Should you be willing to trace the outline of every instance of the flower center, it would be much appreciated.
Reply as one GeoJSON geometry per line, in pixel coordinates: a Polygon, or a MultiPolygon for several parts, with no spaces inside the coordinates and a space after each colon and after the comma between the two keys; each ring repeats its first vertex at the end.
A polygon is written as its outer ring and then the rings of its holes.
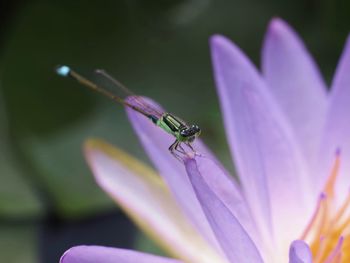
{"type": "Polygon", "coordinates": [[[334,190],[340,164],[340,153],[337,152],[335,162],[330,175],[322,192],[319,197],[316,209],[308,225],[301,238],[309,244],[313,255],[313,263],[341,263],[350,262],[350,191],[347,197],[340,206],[336,204],[335,192],[334,190]]]}

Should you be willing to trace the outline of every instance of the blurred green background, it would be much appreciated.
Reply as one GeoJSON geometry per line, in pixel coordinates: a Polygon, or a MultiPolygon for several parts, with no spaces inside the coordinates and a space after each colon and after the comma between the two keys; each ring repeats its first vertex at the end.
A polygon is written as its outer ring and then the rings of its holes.
{"type": "Polygon", "coordinates": [[[94,244],[134,248],[157,253],[163,253],[137,230],[102,191],[95,184],[82,156],[82,144],[87,137],[101,137],[147,162],[147,158],[133,133],[122,108],[102,97],[79,87],[75,82],[60,78],[54,74],[54,67],[58,64],[69,64],[89,77],[95,68],[104,68],[129,86],[136,93],[154,98],[169,110],[186,119],[198,123],[204,131],[202,137],[227,165],[231,167],[212,77],[208,41],[209,35],[220,33],[232,38],[258,64],[263,37],[267,24],[272,17],[279,16],[288,22],[298,31],[317,60],[329,84],[350,26],[350,5],[348,1],[285,0],[254,1],[194,0],[172,1],[168,0],[148,1],[135,0],[79,1],[28,1],[2,1],[0,5],[0,71],[0,262],[16,263],[47,262],[58,262],[60,255],[71,246],[79,244],[94,244]]]}

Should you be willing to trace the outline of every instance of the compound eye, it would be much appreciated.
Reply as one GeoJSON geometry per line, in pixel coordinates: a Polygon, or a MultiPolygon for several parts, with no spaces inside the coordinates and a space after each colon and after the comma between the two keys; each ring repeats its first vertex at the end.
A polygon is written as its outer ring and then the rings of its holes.
{"type": "Polygon", "coordinates": [[[182,136],[186,136],[187,134],[187,130],[183,130],[181,131],[180,132],[181,137],[182,136]]]}
{"type": "Polygon", "coordinates": [[[199,132],[200,130],[200,129],[198,125],[192,125],[192,127],[191,127],[195,132],[199,132]]]}

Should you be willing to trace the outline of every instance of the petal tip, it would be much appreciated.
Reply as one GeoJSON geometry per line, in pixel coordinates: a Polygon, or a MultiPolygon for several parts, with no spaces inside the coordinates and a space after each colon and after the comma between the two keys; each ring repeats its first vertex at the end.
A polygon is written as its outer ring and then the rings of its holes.
{"type": "Polygon", "coordinates": [[[233,42],[228,38],[222,35],[217,34],[210,37],[210,45],[213,57],[218,59],[216,60],[220,60],[220,58],[224,58],[228,56],[234,57],[238,58],[244,56],[244,55],[240,48],[233,42]]]}
{"type": "Polygon", "coordinates": [[[194,162],[196,162],[195,159],[196,158],[190,157],[185,157],[183,160],[185,166],[187,166],[194,162]]]}
{"type": "Polygon", "coordinates": [[[275,17],[273,18],[272,18],[268,26],[268,34],[272,34],[278,36],[282,34],[285,34],[292,31],[291,27],[288,24],[288,23],[279,17],[275,17]]]}
{"type": "Polygon", "coordinates": [[[226,45],[227,45],[228,42],[230,42],[230,40],[224,36],[219,34],[215,34],[210,37],[209,42],[211,48],[214,52],[217,49],[219,49],[226,45]]]}
{"type": "Polygon", "coordinates": [[[72,254],[72,251],[74,253],[81,248],[87,247],[83,245],[84,246],[78,246],[72,247],[65,251],[61,257],[59,262],[62,263],[67,263],[70,255],[72,254]]]}
{"type": "Polygon", "coordinates": [[[62,263],[66,262],[65,261],[65,258],[69,250],[65,251],[63,255],[61,257],[59,262],[62,263]]]}
{"type": "Polygon", "coordinates": [[[303,240],[294,240],[290,246],[289,255],[289,262],[292,263],[301,263],[299,262],[307,263],[311,263],[312,261],[312,256],[310,248],[303,240]]]}
{"type": "Polygon", "coordinates": [[[210,44],[214,45],[218,44],[223,41],[226,41],[227,38],[224,36],[220,34],[215,34],[211,36],[209,40],[210,44]]]}
{"type": "Polygon", "coordinates": [[[89,138],[85,140],[83,146],[84,150],[91,150],[89,149],[99,148],[99,146],[105,144],[103,140],[96,138],[89,138]]]}
{"type": "Polygon", "coordinates": [[[103,151],[103,149],[106,149],[108,144],[104,141],[100,139],[94,138],[88,138],[83,144],[83,153],[87,160],[89,160],[90,155],[94,152],[97,151],[103,151]]]}

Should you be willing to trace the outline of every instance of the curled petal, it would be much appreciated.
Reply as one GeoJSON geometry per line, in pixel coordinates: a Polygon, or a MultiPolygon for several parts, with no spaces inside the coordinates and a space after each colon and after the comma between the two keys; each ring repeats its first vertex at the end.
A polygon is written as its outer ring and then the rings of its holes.
{"type": "Polygon", "coordinates": [[[304,241],[300,240],[296,240],[291,244],[289,254],[289,263],[312,263],[312,255],[309,247],[304,241]]]}
{"type": "Polygon", "coordinates": [[[262,67],[263,75],[272,93],[281,107],[296,134],[299,143],[303,150],[304,156],[309,162],[314,161],[319,144],[321,134],[320,131],[324,124],[327,102],[326,86],[324,81],[316,64],[300,38],[288,24],[279,18],[276,18],[271,21],[266,34],[264,46],[262,52],[262,67]]]}
{"type": "Polygon", "coordinates": [[[66,251],[61,258],[60,263],[137,263],[181,263],[181,261],[177,260],[153,255],[130,250],[124,249],[113,248],[100,246],[76,246],[66,251]]]}
{"type": "Polygon", "coordinates": [[[255,220],[253,220],[248,206],[244,199],[243,195],[233,179],[224,169],[214,161],[207,157],[203,156],[196,156],[195,159],[198,171],[204,179],[210,189],[214,192],[217,197],[227,208],[234,216],[242,226],[258,247],[262,252],[264,249],[264,245],[261,241],[260,236],[256,229],[255,220]]]}
{"type": "Polygon", "coordinates": [[[151,169],[120,150],[98,140],[91,140],[86,143],[85,150],[86,158],[92,170],[97,182],[121,207],[138,226],[154,239],[157,243],[176,257],[192,262],[221,262],[219,257],[183,215],[181,210],[175,202],[161,178],[151,169]]]}
{"type": "Polygon", "coordinates": [[[256,263],[263,262],[259,252],[254,243],[245,230],[234,215],[212,190],[199,170],[195,159],[187,159],[185,163],[187,172],[196,194],[204,212],[222,248],[230,262],[236,262],[245,263],[252,262],[256,263]]]}

